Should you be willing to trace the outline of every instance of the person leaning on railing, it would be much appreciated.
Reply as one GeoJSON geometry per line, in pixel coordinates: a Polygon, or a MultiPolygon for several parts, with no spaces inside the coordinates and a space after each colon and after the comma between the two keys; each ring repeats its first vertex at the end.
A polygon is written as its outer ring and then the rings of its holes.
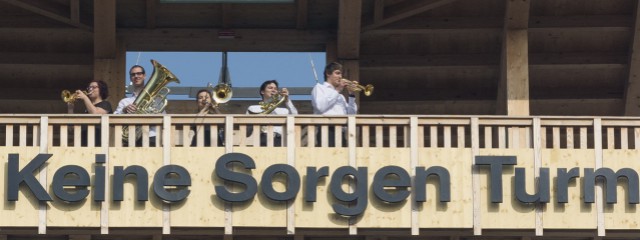
{"type": "MultiPolygon", "coordinates": [[[[94,80],[90,81],[86,90],[86,93],[80,90],[76,90],[75,95],[76,100],[81,100],[85,107],[84,113],[95,114],[111,114],[113,111],[110,103],[106,100],[109,94],[107,84],[101,80],[94,80]]],[[[83,125],[81,129],[81,146],[87,146],[87,126],[83,125]]],[[[97,124],[95,127],[95,142],[96,146],[101,146],[101,130],[97,124]]],[[[67,102],[68,113],[74,114],[75,100],[67,102]]]]}
{"type": "MultiPolygon", "coordinates": [[[[292,114],[294,115],[298,113],[297,109],[293,104],[289,97],[288,89],[284,88],[280,91],[279,90],[278,82],[275,80],[268,80],[263,82],[259,90],[263,103],[267,103],[272,102],[277,99],[273,98],[278,94],[284,99],[284,107],[277,107],[268,114],[281,115],[287,115],[292,114]]],[[[282,146],[282,138],[283,130],[282,126],[276,126],[273,128],[274,134],[274,146],[282,146]]],[[[263,105],[258,104],[249,106],[246,113],[249,114],[261,114],[266,109],[263,109],[263,105]]],[[[261,129],[260,138],[261,146],[266,146],[267,140],[267,136],[266,129],[264,130],[261,129]]],[[[248,133],[251,134],[252,128],[250,128],[248,133]]]]}
{"type": "MultiPolygon", "coordinates": [[[[323,84],[317,83],[313,88],[311,93],[312,97],[311,101],[314,114],[327,115],[340,115],[357,114],[357,107],[355,93],[353,84],[342,80],[342,72],[343,68],[341,64],[336,62],[333,62],[326,65],[324,73],[325,82],[323,84]],[[348,93],[348,101],[342,93],[346,89],[348,93]]],[[[335,132],[334,127],[330,127],[328,135],[329,146],[335,146],[335,132]]],[[[316,143],[320,143],[320,135],[316,134],[317,139],[316,143]]],[[[344,129],[342,133],[344,141],[345,139],[346,141],[344,129]]]]}
{"type": "MultiPolygon", "coordinates": [[[[221,114],[219,109],[214,102],[210,92],[206,89],[200,89],[197,93],[196,98],[196,102],[198,109],[198,116],[202,116],[208,114],[221,114]]],[[[204,128],[203,132],[204,138],[203,146],[211,146],[211,134],[210,125],[192,125],[191,128],[193,132],[190,134],[192,137],[191,146],[197,146],[197,132],[204,128]]],[[[223,146],[223,134],[224,134],[222,126],[219,126],[218,137],[218,146],[223,146]]]]}

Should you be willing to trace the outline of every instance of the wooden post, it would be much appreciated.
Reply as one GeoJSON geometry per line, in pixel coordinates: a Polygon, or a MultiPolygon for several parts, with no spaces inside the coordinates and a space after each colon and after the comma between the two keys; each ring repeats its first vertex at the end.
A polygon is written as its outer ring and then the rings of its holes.
{"type": "Polygon", "coordinates": [[[501,76],[498,88],[496,110],[497,114],[513,116],[528,116],[530,111],[528,57],[528,25],[530,4],[529,0],[516,1],[512,0],[506,0],[506,8],[503,41],[501,67],[501,76]]]}

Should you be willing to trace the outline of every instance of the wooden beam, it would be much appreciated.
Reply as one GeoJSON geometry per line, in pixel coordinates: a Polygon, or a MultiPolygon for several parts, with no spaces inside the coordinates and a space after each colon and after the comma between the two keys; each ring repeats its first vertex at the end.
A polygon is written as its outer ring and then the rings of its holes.
{"type": "Polygon", "coordinates": [[[83,24],[78,21],[75,21],[69,17],[62,16],[58,14],[51,12],[22,1],[16,0],[0,0],[0,2],[4,2],[24,9],[29,11],[49,18],[78,28],[91,31],[91,27],[83,24]]]}
{"type": "Polygon", "coordinates": [[[146,27],[149,29],[155,29],[157,24],[157,18],[156,20],[157,14],[157,4],[158,0],[147,0],[146,5],[146,27]]]}
{"type": "Polygon", "coordinates": [[[634,12],[634,24],[629,52],[629,64],[628,77],[626,83],[624,101],[624,116],[640,116],[640,41],[640,3],[636,3],[637,5],[634,12]]]}
{"type": "MultiPolygon", "coordinates": [[[[92,63],[93,55],[89,53],[62,53],[22,52],[0,52],[0,64],[37,64],[60,65],[91,65],[92,63]]],[[[33,67],[38,67],[36,66],[30,66],[33,67]]]]}
{"type": "Polygon", "coordinates": [[[505,23],[502,52],[501,77],[498,86],[498,91],[496,113],[499,114],[513,116],[529,116],[529,91],[528,48],[528,25],[530,4],[530,0],[505,0],[506,4],[505,23]]]}
{"type": "Polygon", "coordinates": [[[225,4],[222,4],[221,12],[221,16],[222,28],[224,29],[228,29],[232,27],[233,16],[232,13],[232,5],[228,3],[223,3],[225,4]]]}
{"type": "Polygon", "coordinates": [[[158,28],[156,29],[118,29],[118,35],[122,37],[126,44],[128,51],[219,51],[223,50],[232,51],[250,51],[261,52],[265,51],[276,52],[289,52],[324,51],[328,40],[335,38],[335,34],[328,31],[322,31],[312,30],[302,31],[294,29],[235,29],[234,33],[236,37],[232,39],[219,38],[218,33],[221,29],[190,29],[158,28]]]}
{"type": "Polygon", "coordinates": [[[115,58],[116,48],[116,2],[111,0],[95,0],[94,3],[94,58],[98,59],[115,58]]]}
{"type": "Polygon", "coordinates": [[[69,3],[70,19],[71,21],[77,23],[75,24],[80,24],[80,13],[79,0],[70,0],[69,3]]]}
{"type": "Polygon", "coordinates": [[[374,3],[374,4],[373,23],[379,23],[383,20],[384,16],[384,6],[385,8],[384,1],[386,0],[375,0],[374,3]]]}
{"type": "Polygon", "coordinates": [[[308,0],[296,0],[297,9],[296,12],[296,28],[299,29],[306,29],[308,26],[308,10],[309,12],[308,5],[308,0]]]}
{"type": "Polygon", "coordinates": [[[339,5],[338,26],[337,44],[338,56],[339,59],[358,59],[360,48],[360,28],[361,22],[362,0],[352,0],[348,1],[340,1],[339,5]]]}
{"type": "Polygon", "coordinates": [[[458,0],[426,0],[412,7],[408,10],[402,13],[397,14],[386,18],[380,21],[374,23],[370,25],[364,27],[363,30],[366,31],[381,27],[390,24],[407,18],[444,5],[457,1],[458,0]]]}

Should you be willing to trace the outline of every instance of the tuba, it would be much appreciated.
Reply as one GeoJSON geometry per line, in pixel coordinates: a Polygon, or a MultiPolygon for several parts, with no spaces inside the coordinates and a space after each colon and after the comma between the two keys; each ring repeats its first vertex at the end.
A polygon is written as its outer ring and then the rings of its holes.
{"type": "MultiPolygon", "coordinates": [[[[155,60],[151,60],[154,69],[152,74],[144,88],[136,98],[133,104],[135,104],[137,109],[135,114],[151,114],[162,113],[167,105],[167,100],[166,98],[170,91],[166,86],[170,82],[180,83],[179,79],[165,67],[156,61],[155,60]]],[[[127,126],[123,126],[123,135],[122,137],[125,142],[129,141],[128,136],[129,130],[127,126]]],[[[140,138],[142,134],[140,127],[136,127],[136,140],[140,138]]]]}

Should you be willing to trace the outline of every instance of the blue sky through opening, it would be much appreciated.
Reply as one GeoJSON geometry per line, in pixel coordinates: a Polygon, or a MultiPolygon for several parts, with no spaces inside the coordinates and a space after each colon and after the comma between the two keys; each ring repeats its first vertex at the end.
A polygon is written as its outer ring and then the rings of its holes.
{"type": "MultiPolygon", "coordinates": [[[[322,74],[325,64],[325,52],[227,52],[227,63],[233,87],[258,87],[266,80],[276,79],[281,87],[313,87],[316,82],[311,64],[312,59],[320,82],[324,82],[322,74]]],[[[205,88],[209,82],[215,86],[218,82],[222,61],[222,52],[127,52],[126,60],[127,72],[124,84],[130,85],[128,74],[129,68],[137,63],[145,68],[149,78],[153,69],[149,60],[154,59],[166,67],[180,79],[180,84],[171,83],[167,86],[194,87],[205,88]]],[[[191,98],[185,95],[170,95],[168,99],[177,99],[182,100],[191,98]]],[[[293,96],[292,100],[302,100],[311,99],[307,96],[293,96]]]]}

